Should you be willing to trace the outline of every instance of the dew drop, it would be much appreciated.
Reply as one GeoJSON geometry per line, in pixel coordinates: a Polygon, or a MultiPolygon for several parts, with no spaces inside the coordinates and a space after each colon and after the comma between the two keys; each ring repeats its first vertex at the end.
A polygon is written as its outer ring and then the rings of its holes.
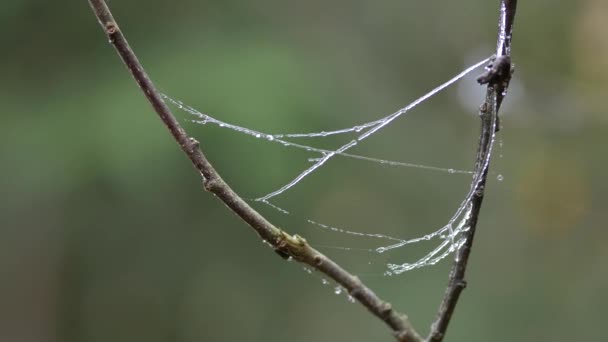
{"type": "Polygon", "coordinates": [[[338,286],[337,285],[334,289],[334,293],[337,295],[340,295],[342,292],[342,287],[338,286]]]}
{"type": "Polygon", "coordinates": [[[446,170],[449,171],[447,172],[452,174],[455,173],[455,170],[450,168],[451,169],[446,170]]]}
{"type": "Polygon", "coordinates": [[[255,135],[256,138],[260,138],[261,136],[262,135],[258,133],[256,134],[255,135]]]}
{"type": "Polygon", "coordinates": [[[380,247],[375,250],[378,253],[383,253],[387,251],[387,248],[385,247],[380,247]]]}
{"type": "Polygon", "coordinates": [[[326,279],[324,278],[323,277],[321,281],[323,285],[328,285],[329,283],[330,282],[326,279]]]}
{"type": "Polygon", "coordinates": [[[348,294],[347,299],[350,303],[355,303],[355,298],[353,296],[349,295],[348,294]]]}
{"type": "Polygon", "coordinates": [[[274,140],[274,136],[270,135],[267,135],[266,138],[267,140],[272,141],[274,140]]]}
{"type": "Polygon", "coordinates": [[[498,174],[500,175],[497,175],[497,180],[500,182],[504,180],[504,176],[502,174],[498,174]]]}
{"type": "Polygon", "coordinates": [[[457,250],[458,247],[457,244],[452,244],[451,246],[450,244],[449,251],[451,253],[457,250]]]}

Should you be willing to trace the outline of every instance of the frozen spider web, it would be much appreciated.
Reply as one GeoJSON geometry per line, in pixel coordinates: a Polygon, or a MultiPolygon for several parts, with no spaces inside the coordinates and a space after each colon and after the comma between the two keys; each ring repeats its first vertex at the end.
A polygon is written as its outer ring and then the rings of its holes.
{"type": "MultiPolygon", "coordinates": [[[[394,275],[437,263],[458,250],[465,242],[464,234],[469,228],[467,224],[470,214],[471,202],[483,171],[487,168],[490,157],[489,153],[478,172],[431,166],[382,159],[350,153],[349,150],[364,143],[366,139],[376,134],[399,118],[405,115],[412,109],[460,80],[468,74],[490,61],[490,57],[482,60],[467,68],[447,81],[393,113],[379,119],[340,129],[306,133],[290,133],[272,134],[225,122],[197,110],[183,103],[163,94],[164,100],[194,117],[193,122],[200,124],[210,124],[256,138],[282,145],[287,148],[304,150],[318,155],[307,160],[313,164],[304,169],[291,180],[278,188],[252,200],[264,204],[284,214],[290,214],[289,211],[274,204],[271,200],[295,187],[304,179],[315,172],[335,157],[341,157],[382,164],[386,166],[416,168],[450,173],[473,174],[473,181],[468,192],[446,224],[425,235],[406,239],[380,234],[361,232],[335,227],[306,218],[308,223],[325,230],[356,236],[381,240],[385,242],[375,248],[365,249],[376,254],[424,241],[436,241],[435,247],[418,260],[399,264],[388,263],[385,275],[394,275]],[[294,142],[302,138],[322,138],[336,135],[355,136],[350,141],[334,149],[317,148],[304,143],[294,142]]],[[[335,247],[350,250],[347,247],[335,247]]]]}

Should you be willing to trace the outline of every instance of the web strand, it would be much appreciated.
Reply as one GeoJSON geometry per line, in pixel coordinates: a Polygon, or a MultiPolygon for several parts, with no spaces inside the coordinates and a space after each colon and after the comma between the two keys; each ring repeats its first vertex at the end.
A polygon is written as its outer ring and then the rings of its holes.
{"type": "MultiPolygon", "coordinates": [[[[191,120],[192,122],[203,125],[208,124],[212,124],[221,128],[225,128],[260,139],[262,138],[270,142],[280,144],[285,147],[299,149],[323,155],[330,153],[343,157],[371,162],[392,167],[403,167],[455,174],[473,174],[472,171],[411,163],[383,159],[353,154],[347,153],[343,153],[292,142],[280,138],[291,134],[270,134],[225,122],[212,117],[186,105],[182,102],[174,99],[165,94],[160,94],[164,99],[181,110],[199,118],[199,120],[191,120]]],[[[310,137],[323,136],[323,133],[306,133],[310,137]]],[[[319,159],[311,158],[308,160],[314,162],[319,159]]],[[[348,132],[352,132],[351,128],[347,128],[348,132]]]]}
{"type": "MultiPolygon", "coordinates": [[[[382,119],[374,121],[372,125],[366,126],[369,130],[357,137],[356,140],[353,140],[334,151],[327,153],[313,165],[302,172],[291,181],[278,189],[268,194],[257,199],[259,201],[266,201],[283,193],[295,185],[307,176],[312,173],[338,153],[343,153],[355,146],[360,142],[374,134],[421,103],[438,93],[462,78],[472,71],[485,64],[491,59],[486,58],[463,71],[451,79],[432,90],[396,112],[387,116],[382,119]]],[[[338,130],[341,133],[356,131],[361,125],[346,129],[338,130]]],[[[333,133],[338,131],[333,131],[333,133]]]]}
{"type": "Polygon", "coordinates": [[[467,225],[471,212],[472,204],[472,199],[480,184],[483,178],[483,174],[487,172],[491,158],[493,148],[495,141],[495,137],[497,120],[496,115],[492,115],[491,130],[492,134],[490,138],[488,152],[484,157],[483,161],[476,171],[469,192],[447,224],[441,230],[445,230],[446,226],[450,232],[449,236],[452,243],[449,249],[437,257],[434,256],[445,248],[447,240],[443,242],[426,256],[414,263],[405,263],[400,265],[392,264],[387,265],[390,270],[388,275],[395,274],[399,274],[409,270],[438,262],[443,258],[459,249],[465,243],[464,239],[456,240],[456,237],[470,228],[467,225]],[[452,228],[454,224],[460,217],[460,221],[456,228],[452,228]]]}
{"type": "MultiPolygon", "coordinates": [[[[407,245],[438,238],[439,242],[434,249],[416,261],[411,263],[395,264],[391,263],[387,264],[388,270],[383,274],[389,276],[429,265],[433,265],[459,249],[466,241],[460,235],[469,229],[466,225],[469,218],[471,207],[471,202],[483,174],[488,168],[491,153],[486,155],[481,166],[477,168],[476,172],[387,160],[353,154],[347,152],[417,106],[456,82],[475,69],[488,62],[491,58],[487,58],[464,70],[460,73],[404,107],[393,113],[382,118],[350,127],[328,131],[305,133],[292,133],[270,134],[249,128],[227,123],[214,118],[163,94],[163,98],[180,109],[199,118],[191,121],[204,125],[208,123],[247,135],[291,148],[300,149],[313,153],[317,153],[319,157],[307,159],[314,164],[305,169],[290,181],[276,190],[252,200],[263,203],[284,214],[290,215],[290,211],[273,204],[269,200],[282,194],[295,186],[305,178],[317,170],[335,156],[340,156],[397,167],[409,167],[458,174],[473,174],[473,180],[469,191],[449,220],[447,224],[432,232],[416,238],[403,239],[381,234],[360,232],[328,225],[309,219],[305,219],[308,223],[316,227],[327,231],[388,241],[391,244],[369,249],[334,246],[323,247],[351,251],[360,251],[376,253],[384,253],[407,245]],[[284,139],[317,138],[332,136],[343,134],[356,134],[357,136],[335,150],[324,149],[289,141],[284,139]]],[[[494,134],[490,140],[490,153],[494,143],[494,134]]],[[[496,127],[496,118],[492,117],[492,126],[496,127]]]]}
{"type": "MultiPolygon", "coordinates": [[[[456,76],[417,99],[405,107],[396,112],[377,120],[353,126],[353,127],[346,128],[330,131],[326,131],[307,133],[294,133],[278,134],[272,135],[276,138],[305,138],[326,137],[334,135],[350,133],[358,133],[368,128],[373,128],[378,126],[382,127],[411,109],[448,87],[479,67],[487,63],[492,57],[487,58],[478,62],[464,70],[456,76]]],[[[369,132],[363,135],[372,134],[375,132],[369,132]]],[[[365,137],[359,139],[364,139],[365,137]]]]}

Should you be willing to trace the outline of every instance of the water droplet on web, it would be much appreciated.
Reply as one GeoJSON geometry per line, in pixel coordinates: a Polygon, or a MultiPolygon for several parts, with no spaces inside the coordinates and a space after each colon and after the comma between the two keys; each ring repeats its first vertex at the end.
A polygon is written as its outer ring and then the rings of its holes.
{"type": "Polygon", "coordinates": [[[355,301],[356,301],[354,297],[350,295],[349,296],[348,294],[347,299],[350,303],[355,303],[355,301]]]}
{"type": "Polygon", "coordinates": [[[449,170],[448,168],[448,173],[453,173],[451,174],[455,173],[455,170],[450,168],[449,170]]]}
{"type": "Polygon", "coordinates": [[[256,134],[255,135],[256,138],[260,138],[261,136],[262,135],[258,133],[256,134]]]}
{"type": "Polygon", "coordinates": [[[499,182],[504,180],[504,176],[502,174],[498,174],[500,175],[497,175],[497,179],[499,182]]]}
{"type": "Polygon", "coordinates": [[[324,278],[323,277],[321,281],[323,285],[328,285],[329,283],[330,282],[326,279],[324,278]]]}
{"type": "Polygon", "coordinates": [[[266,138],[267,140],[272,141],[274,140],[274,136],[270,135],[267,135],[266,138]]]}
{"type": "Polygon", "coordinates": [[[310,268],[306,267],[303,268],[303,269],[306,273],[311,274],[312,274],[312,270],[310,268]]]}
{"type": "Polygon", "coordinates": [[[342,292],[342,288],[341,286],[337,286],[334,288],[334,292],[336,295],[340,295],[342,292]]]}
{"type": "Polygon", "coordinates": [[[385,247],[380,247],[375,250],[378,253],[383,253],[388,250],[387,249],[386,247],[385,247]]]}
{"type": "Polygon", "coordinates": [[[455,244],[451,244],[449,248],[449,252],[451,253],[455,251],[456,251],[458,246],[455,244]]]}

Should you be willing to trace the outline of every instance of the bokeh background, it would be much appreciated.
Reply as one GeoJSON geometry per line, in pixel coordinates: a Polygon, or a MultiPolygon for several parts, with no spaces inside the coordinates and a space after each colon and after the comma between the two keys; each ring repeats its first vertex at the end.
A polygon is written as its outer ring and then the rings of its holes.
{"type": "MultiPolygon", "coordinates": [[[[372,341],[392,340],[385,326],[317,276],[277,257],[249,229],[201,187],[201,181],[154,114],[107,41],[85,1],[56,2],[15,0],[0,3],[2,53],[0,59],[0,340],[16,342],[43,341],[372,341]]],[[[608,195],[606,139],[608,132],[606,97],[608,93],[608,1],[585,0],[573,2],[521,1],[516,18],[513,51],[517,74],[505,106],[489,183],[468,274],[469,281],[448,332],[449,341],[583,341],[608,339],[604,326],[608,294],[608,234],[604,220],[608,195]]],[[[467,0],[459,1],[236,1],[152,0],[109,2],[116,17],[150,75],[164,92],[220,119],[271,133],[317,131],[351,126],[389,114],[494,51],[498,1],[467,0]]],[[[434,246],[422,244],[380,255],[325,247],[374,248],[379,241],[329,233],[305,223],[308,218],[349,229],[409,238],[431,232],[447,222],[467,190],[471,177],[411,168],[395,168],[338,157],[275,202],[293,213],[287,216],[265,206],[255,207],[287,231],[300,234],[358,275],[399,310],[408,313],[415,327],[425,335],[445,289],[450,261],[391,277],[382,277],[386,262],[412,262],[434,246]]],[[[358,154],[448,168],[471,169],[479,126],[476,111],[484,91],[469,78],[420,106],[356,149],[358,154]]],[[[226,180],[247,199],[266,194],[292,178],[312,156],[221,128],[190,124],[187,113],[175,112],[226,180]]],[[[306,141],[318,147],[333,147],[343,139],[306,141]]]]}

